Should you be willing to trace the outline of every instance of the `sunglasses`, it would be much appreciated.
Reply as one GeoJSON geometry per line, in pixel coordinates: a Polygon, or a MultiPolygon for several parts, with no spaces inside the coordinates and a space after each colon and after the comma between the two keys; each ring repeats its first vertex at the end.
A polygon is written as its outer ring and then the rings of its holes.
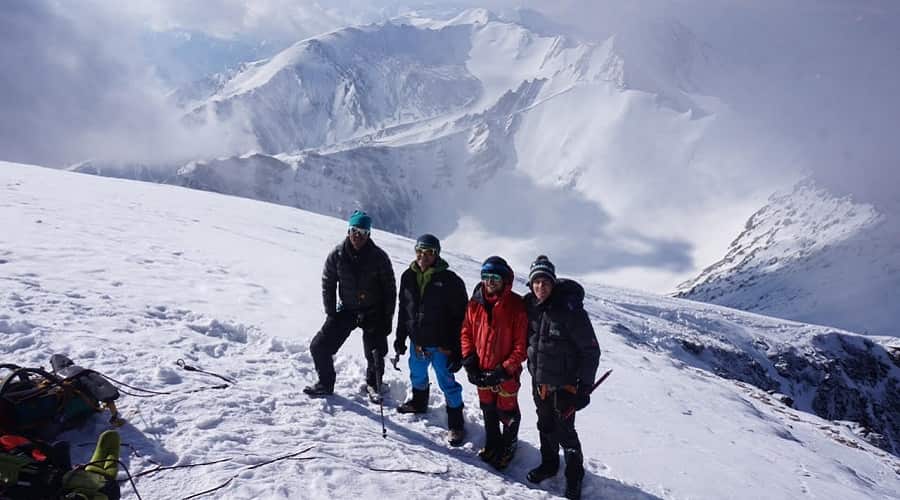
{"type": "Polygon", "coordinates": [[[482,273],[480,278],[484,281],[491,282],[499,282],[503,280],[503,278],[501,275],[494,273],[482,273]]]}
{"type": "Polygon", "coordinates": [[[362,228],[354,227],[350,227],[348,231],[348,234],[360,236],[367,236],[370,234],[370,230],[362,228]]]}
{"type": "Polygon", "coordinates": [[[418,255],[434,256],[437,253],[436,250],[432,248],[427,248],[421,247],[415,249],[415,253],[418,255]]]}

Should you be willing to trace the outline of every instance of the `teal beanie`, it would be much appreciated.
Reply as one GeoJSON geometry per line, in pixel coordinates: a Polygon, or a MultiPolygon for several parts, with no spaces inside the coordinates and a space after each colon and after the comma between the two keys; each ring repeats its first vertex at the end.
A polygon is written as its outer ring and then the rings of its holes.
{"type": "Polygon", "coordinates": [[[372,219],[364,212],[356,209],[350,217],[348,222],[350,227],[355,227],[368,230],[371,230],[372,223],[372,219]]]}

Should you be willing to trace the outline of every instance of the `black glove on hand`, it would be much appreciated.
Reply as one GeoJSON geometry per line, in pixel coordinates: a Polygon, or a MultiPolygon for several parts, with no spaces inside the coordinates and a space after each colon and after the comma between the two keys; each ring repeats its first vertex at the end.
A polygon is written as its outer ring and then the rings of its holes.
{"type": "Polygon", "coordinates": [[[458,353],[454,353],[448,356],[447,368],[450,373],[457,373],[461,369],[463,365],[463,361],[458,353]]]}
{"type": "Polygon", "coordinates": [[[394,340],[393,346],[395,353],[399,355],[404,355],[407,350],[406,342],[398,338],[394,340]]]}
{"type": "Polygon", "coordinates": [[[465,368],[469,382],[477,386],[481,381],[483,375],[479,367],[479,362],[477,354],[472,353],[461,360],[461,366],[465,368]]]}
{"type": "Polygon", "coordinates": [[[480,386],[485,387],[490,387],[498,385],[509,378],[508,374],[502,366],[500,366],[491,371],[488,372],[483,375],[480,386]]]}
{"type": "Polygon", "coordinates": [[[590,404],[590,388],[591,387],[579,384],[576,395],[575,404],[575,410],[579,411],[583,409],[590,404]]]}

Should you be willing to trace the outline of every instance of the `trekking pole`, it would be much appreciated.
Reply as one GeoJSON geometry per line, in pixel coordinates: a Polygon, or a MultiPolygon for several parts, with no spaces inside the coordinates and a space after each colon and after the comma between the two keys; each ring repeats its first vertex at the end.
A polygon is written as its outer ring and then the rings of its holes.
{"type": "MultiPolygon", "coordinates": [[[[604,382],[609,376],[613,370],[609,369],[593,384],[591,388],[588,392],[588,396],[589,395],[596,390],[598,386],[604,382]]],[[[562,415],[563,420],[570,418],[576,411],[574,406],[566,410],[562,415]]]]}
{"type": "MultiPolygon", "coordinates": [[[[384,420],[383,403],[382,386],[383,369],[382,371],[382,376],[377,376],[377,388],[379,399],[380,415],[382,430],[382,437],[386,440],[386,430],[384,420]]],[[[379,355],[377,348],[372,350],[373,359],[377,359],[379,355]]],[[[383,363],[383,356],[382,361],[383,363]]],[[[376,365],[377,368],[377,362],[376,365]]]]}

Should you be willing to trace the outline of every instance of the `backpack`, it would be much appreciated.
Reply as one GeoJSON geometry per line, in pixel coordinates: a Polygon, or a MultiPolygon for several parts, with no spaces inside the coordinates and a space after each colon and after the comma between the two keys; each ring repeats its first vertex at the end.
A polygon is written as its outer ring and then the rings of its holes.
{"type": "Polygon", "coordinates": [[[64,473],[71,468],[68,443],[60,442],[52,445],[11,434],[0,435],[0,499],[20,500],[39,500],[60,498],[64,473]]]}
{"type": "Polygon", "coordinates": [[[12,373],[0,380],[0,430],[35,437],[51,439],[61,432],[78,426],[95,413],[102,411],[101,402],[107,406],[116,418],[114,400],[119,397],[118,390],[104,379],[99,373],[76,366],[65,356],[57,354],[50,358],[55,372],[50,373],[40,368],[26,368],[11,364],[0,364],[0,371],[7,370],[12,373]]]}

